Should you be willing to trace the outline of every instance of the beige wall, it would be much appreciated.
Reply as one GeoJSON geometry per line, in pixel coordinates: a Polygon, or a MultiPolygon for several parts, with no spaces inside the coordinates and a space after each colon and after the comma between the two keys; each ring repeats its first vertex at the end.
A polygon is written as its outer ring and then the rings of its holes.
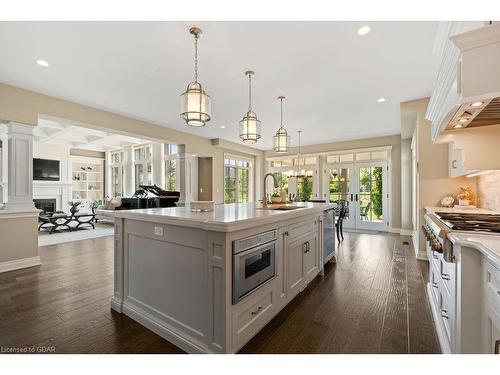
{"type": "Polygon", "coordinates": [[[29,216],[21,214],[12,214],[0,213],[0,263],[15,261],[38,256],[37,222],[38,222],[37,214],[33,214],[29,216]],[[35,229],[33,230],[26,230],[28,229],[35,229]]]}
{"type": "Polygon", "coordinates": [[[76,156],[87,157],[105,159],[105,152],[96,151],[92,150],[86,150],[73,148],[71,149],[70,150],[70,155],[72,156],[76,156]]]}
{"type": "Polygon", "coordinates": [[[205,201],[209,201],[213,199],[212,190],[212,158],[208,158],[200,157],[198,160],[198,200],[205,201]]]}
{"type": "Polygon", "coordinates": [[[219,140],[212,140],[171,129],[160,125],[105,111],[8,85],[0,83],[0,120],[14,121],[35,126],[37,125],[39,116],[51,119],[63,119],[66,123],[93,128],[104,129],[121,134],[129,134],[156,140],[168,141],[185,145],[186,153],[213,158],[213,190],[214,200],[218,203],[223,202],[223,158],[224,152],[239,153],[255,161],[255,177],[256,185],[254,189],[255,194],[259,193],[260,172],[263,164],[262,151],[230,142],[219,140]]]}
{"type": "MultiPolygon", "coordinates": [[[[362,148],[386,146],[392,146],[391,157],[391,181],[392,206],[391,213],[391,228],[397,229],[401,228],[401,139],[400,135],[388,136],[338,142],[307,146],[301,146],[301,152],[305,154],[321,153],[323,152],[349,150],[362,148]]],[[[282,154],[277,154],[271,150],[265,153],[265,157],[282,156],[282,154]]],[[[298,148],[290,148],[290,154],[293,155],[298,152],[298,148]]],[[[323,174],[319,173],[319,183],[323,184],[322,178],[323,174]]]]}
{"type": "Polygon", "coordinates": [[[495,212],[500,214],[500,170],[496,170],[491,173],[478,176],[477,179],[477,199],[478,207],[487,209],[495,212]]]}

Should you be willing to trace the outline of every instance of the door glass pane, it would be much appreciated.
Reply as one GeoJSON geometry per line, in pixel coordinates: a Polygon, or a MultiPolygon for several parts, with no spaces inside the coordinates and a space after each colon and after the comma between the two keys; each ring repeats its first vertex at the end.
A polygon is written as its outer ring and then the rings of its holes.
{"type": "Polygon", "coordinates": [[[297,188],[299,197],[302,201],[306,202],[312,199],[313,187],[313,176],[312,178],[313,171],[301,171],[302,178],[298,178],[297,184],[297,188]]]}
{"type": "Polygon", "coordinates": [[[360,206],[359,213],[361,221],[378,222],[383,222],[383,209],[382,205],[383,199],[382,177],[383,169],[382,167],[361,167],[359,170],[359,204],[360,206]]]}
{"type": "Polygon", "coordinates": [[[354,160],[354,155],[352,154],[342,154],[340,155],[339,156],[340,162],[353,162],[354,160]]]}
{"type": "Polygon", "coordinates": [[[136,190],[139,189],[139,185],[143,185],[144,184],[143,181],[145,176],[144,165],[142,164],[136,164],[135,167],[135,188],[136,190]]]}
{"type": "Polygon", "coordinates": [[[357,153],[356,156],[356,160],[359,161],[363,161],[370,160],[370,152],[365,152],[361,153],[357,153]]]}
{"type": "Polygon", "coordinates": [[[371,152],[371,159],[374,160],[383,160],[387,159],[387,151],[377,151],[375,152],[371,152]]]}
{"type": "Polygon", "coordinates": [[[249,170],[247,169],[240,169],[238,170],[239,174],[239,182],[238,180],[239,186],[239,202],[243,203],[248,202],[249,194],[249,170]]]}
{"type": "Polygon", "coordinates": [[[235,203],[237,198],[236,193],[236,168],[227,166],[225,168],[225,179],[224,198],[224,202],[227,203],[235,203]]]}
{"type": "MultiPolygon", "coordinates": [[[[338,168],[336,169],[331,169],[329,175],[329,198],[330,202],[341,200],[350,201],[350,183],[349,168],[338,168]]],[[[346,212],[346,219],[350,218],[349,217],[349,211],[346,212]]]]}

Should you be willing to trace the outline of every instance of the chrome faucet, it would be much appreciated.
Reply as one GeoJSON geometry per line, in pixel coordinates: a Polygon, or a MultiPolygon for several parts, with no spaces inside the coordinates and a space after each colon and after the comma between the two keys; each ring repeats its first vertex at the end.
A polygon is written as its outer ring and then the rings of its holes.
{"type": "Polygon", "coordinates": [[[263,185],[263,189],[264,195],[263,202],[263,206],[267,206],[269,202],[268,197],[267,191],[266,190],[266,183],[267,177],[271,176],[273,178],[274,184],[274,188],[278,188],[278,183],[275,177],[272,173],[268,173],[264,176],[263,185]]]}

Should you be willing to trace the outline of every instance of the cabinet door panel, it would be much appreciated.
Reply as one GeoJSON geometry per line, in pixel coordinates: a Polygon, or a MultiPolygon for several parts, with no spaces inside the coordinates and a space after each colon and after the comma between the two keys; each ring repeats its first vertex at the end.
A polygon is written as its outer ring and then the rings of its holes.
{"type": "Polygon", "coordinates": [[[305,245],[306,249],[303,256],[304,270],[304,277],[307,283],[313,279],[316,275],[318,271],[319,267],[318,241],[317,235],[313,235],[305,238],[305,245]]]}
{"type": "Polygon", "coordinates": [[[297,240],[290,243],[287,250],[287,280],[288,298],[292,298],[300,291],[303,284],[303,262],[304,240],[297,240]]]}
{"type": "Polygon", "coordinates": [[[484,352],[490,354],[500,354],[498,352],[500,349],[500,313],[494,310],[493,305],[487,303],[485,310],[485,317],[486,321],[485,323],[486,333],[485,331],[483,346],[484,344],[484,352]]]}

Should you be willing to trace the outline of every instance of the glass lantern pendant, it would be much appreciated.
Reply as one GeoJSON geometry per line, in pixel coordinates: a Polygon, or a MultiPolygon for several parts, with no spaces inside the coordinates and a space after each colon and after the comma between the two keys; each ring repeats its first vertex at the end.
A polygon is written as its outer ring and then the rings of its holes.
{"type": "Polygon", "coordinates": [[[251,78],[255,73],[252,71],[248,71],[244,74],[248,76],[249,82],[249,105],[248,110],[244,117],[239,123],[239,136],[243,141],[245,143],[253,144],[257,142],[261,137],[261,123],[257,116],[253,111],[251,105],[251,78]]]}
{"type": "Polygon", "coordinates": [[[281,103],[281,124],[276,134],[273,138],[273,148],[276,153],[284,153],[288,152],[288,149],[290,141],[290,136],[288,136],[287,132],[283,125],[283,102],[284,96],[279,96],[278,98],[281,103]]]}
{"type": "Polygon", "coordinates": [[[188,126],[189,125],[195,127],[203,127],[211,118],[211,101],[210,96],[206,94],[198,80],[198,40],[202,32],[198,27],[192,27],[189,32],[194,36],[195,46],[194,73],[194,82],[189,83],[185,92],[181,96],[181,116],[188,126]]]}

